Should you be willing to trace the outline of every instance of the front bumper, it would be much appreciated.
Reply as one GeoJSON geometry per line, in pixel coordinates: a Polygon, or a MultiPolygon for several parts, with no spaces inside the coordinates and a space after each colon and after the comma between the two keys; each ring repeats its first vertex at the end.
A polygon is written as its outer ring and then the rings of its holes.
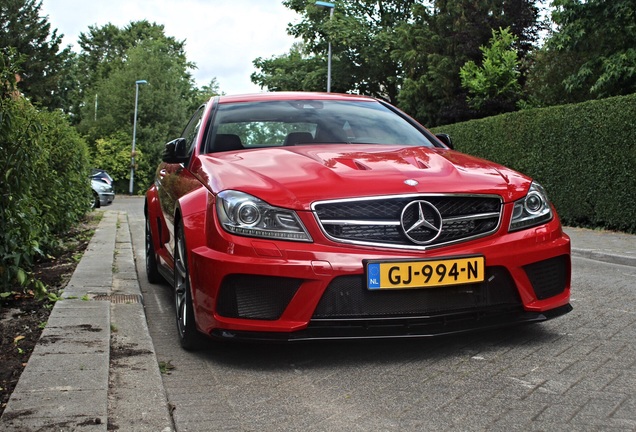
{"type": "Polygon", "coordinates": [[[115,197],[115,193],[102,192],[98,193],[101,207],[102,206],[109,205],[113,202],[115,197]]]}
{"type": "Polygon", "coordinates": [[[403,337],[420,337],[486,329],[545,320],[570,312],[570,243],[556,219],[546,225],[515,233],[498,233],[489,237],[447,247],[425,251],[401,251],[340,245],[299,244],[232,237],[229,241],[215,242],[215,247],[202,246],[191,251],[190,268],[197,325],[201,331],[214,337],[233,339],[293,340],[403,337]],[[475,254],[485,256],[487,280],[483,283],[450,287],[372,292],[366,289],[363,260],[454,257],[475,254]]]}

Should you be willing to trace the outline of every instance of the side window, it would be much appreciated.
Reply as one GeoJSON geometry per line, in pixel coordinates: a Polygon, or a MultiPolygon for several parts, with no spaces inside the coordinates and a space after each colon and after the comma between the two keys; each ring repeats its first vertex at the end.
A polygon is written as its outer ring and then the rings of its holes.
{"type": "Polygon", "coordinates": [[[192,117],[190,121],[184,130],[182,136],[186,141],[186,146],[188,149],[188,155],[192,155],[196,141],[196,138],[201,125],[203,115],[205,106],[201,106],[197,111],[192,117]]]}

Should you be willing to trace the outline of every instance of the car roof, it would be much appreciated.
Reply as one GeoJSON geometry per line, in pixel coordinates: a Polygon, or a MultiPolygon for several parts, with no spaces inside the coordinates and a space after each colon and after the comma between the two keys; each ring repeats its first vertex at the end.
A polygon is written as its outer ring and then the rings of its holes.
{"type": "Polygon", "coordinates": [[[347,94],[313,92],[266,92],[259,93],[236,95],[227,95],[219,97],[218,102],[222,104],[226,103],[249,102],[275,101],[296,100],[332,100],[349,101],[353,100],[362,101],[374,101],[376,99],[366,96],[347,94]]]}

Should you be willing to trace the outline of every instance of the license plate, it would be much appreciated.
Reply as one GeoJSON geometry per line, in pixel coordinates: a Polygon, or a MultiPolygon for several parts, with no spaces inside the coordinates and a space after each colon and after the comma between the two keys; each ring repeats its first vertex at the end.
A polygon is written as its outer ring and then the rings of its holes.
{"type": "Polygon", "coordinates": [[[485,278],[485,260],[483,256],[466,257],[432,260],[394,261],[366,261],[366,274],[368,290],[394,289],[429,288],[483,282],[485,278]]]}

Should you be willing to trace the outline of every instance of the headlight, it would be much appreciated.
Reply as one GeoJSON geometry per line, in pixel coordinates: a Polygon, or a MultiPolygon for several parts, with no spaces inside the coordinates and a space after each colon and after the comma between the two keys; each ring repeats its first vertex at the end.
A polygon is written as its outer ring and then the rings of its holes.
{"type": "Polygon", "coordinates": [[[550,202],[544,188],[534,181],[531,185],[527,195],[523,199],[519,200],[514,203],[513,213],[509,230],[510,232],[524,229],[545,223],[551,220],[553,216],[550,202]]]}
{"type": "Polygon", "coordinates": [[[217,197],[216,208],[220,222],[224,229],[231,233],[245,236],[287,240],[312,242],[312,239],[294,211],[272,206],[254,196],[238,191],[228,190],[219,193],[217,197]]]}
{"type": "Polygon", "coordinates": [[[110,189],[109,186],[101,185],[97,188],[102,192],[106,192],[110,189]]]}

